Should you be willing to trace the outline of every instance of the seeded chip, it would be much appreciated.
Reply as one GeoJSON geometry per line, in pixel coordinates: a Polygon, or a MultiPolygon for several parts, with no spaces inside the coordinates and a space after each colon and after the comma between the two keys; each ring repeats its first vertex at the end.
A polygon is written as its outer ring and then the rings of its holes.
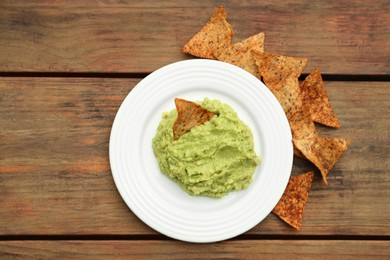
{"type": "Polygon", "coordinates": [[[341,138],[328,138],[320,137],[306,107],[303,107],[300,111],[296,113],[290,118],[289,122],[293,137],[294,153],[300,157],[305,158],[314,164],[320,171],[325,185],[327,186],[327,180],[326,178],[329,172],[341,156],[347,149],[350,143],[349,139],[341,138]]]}
{"type": "Polygon", "coordinates": [[[301,230],[302,224],[303,215],[305,206],[307,203],[310,191],[314,176],[314,172],[309,172],[296,176],[291,176],[291,177],[285,190],[284,193],[278,203],[273,210],[273,213],[280,217],[280,218],[291,226],[298,230],[301,230]]]}
{"type": "Polygon", "coordinates": [[[307,63],[307,58],[298,58],[256,51],[251,51],[259,71],[261,78],[266,85],[273,93],[278,100],[286,114],[287,118],[289,119],[301,109],[303,103],[301,97],[300,88],[298,78],[302,72],[307,63]]]}
{"type": "Polygon", "coordinates": [[[265,84],[269,87],[274,86],[284,79],[289,77],[298,78],[302,72],[307,63],[307,58],[299,58],[280,55],[270,53],[255,51],[251,51],[259,70],[262,79],[265,84]]]}
{"type": "Polygon", "coordinates": [[[213,15],[197,34],[192,37],[182,48],[182,52],[190,54],[198,57],[205,58],[214,59],[214,52],[220,48],[224,48],[230,45],[233,34],[233,29],[231,25],[226,21],[227,15],[225,10],[222,6],[217,9],[213,15]]]}
{"type": "Polygon", "coordinates": [[[312,120],[318,123],[335,128],[339,128],[340,124],[334,112],[325,89],[324,86],[320,71],[316,69],[309,75],[306,78],[301,84],[300,86],[302,97],[303,102],[308,109],[311,116],[312,120]]]}
{"type": "Polygon", "coordinates": [[[324,185],[327,186],[328,184],[327,180],[327,176],[341,156],[347,149],[350,144],[350,140],[343,138],[338,138],[316,137],[311,137],[313,138],[295,139],[293,137],[293,142],[296,148],[310,161],[320,170],[322,177],[324,185]]]}
{"type": "MultiPolygon", "coordinates": [[[[293,139],[297,140],[298,139],[310,138],[317,137],[318,133],[314,124],[310,117],[310,115],[307,110],[305,110],[302,106],[302,109],[296,113],[290,118],[289,119],[290,128],[292,132],[293,139]]],[[[300,158],[305,159],[307,159],[306,158],[298,148],[294,145],[294,155],[300,158]]]]}
{"type": "Polygon", "coordinates": [[[301,151],[296,148],[294,144],[293,146],[293,154],[299,158],[304,159],[306,159],[304,155],[303,155],[301,151]]]}
{"type": "Polygon", "coordinates": [[[302,106],[302,102],[300,94],[299,83],[298,79],[294,77],[289,76],[289,77],[283,79],[278,83],[274,85],[270,85],[270,89],[278,100],[284,111],[289,120],[293,115],[301,110],[302,106]]]}
{"type": "Polygon", "coordinates": [[[216,51],[214,55],[217,60],[223,61],[237,66],[247,71],[258,78],[260,78],[259,70],[252,55],[251,50],[255,50],[263,53],[264,47],[264,33],[261,32],[246,39],[240,42],[238,42],[232,45],[226,46],[226,48],[221,48],[216,51]]]}
{"type": "Polygon", "coordinates": [[[178,139],[184,134],[190,131],[194,127],[202,124],[211,119],[214,113],[193,102],[178,98],[175,98],[175,103],[178,114],[177,118],[173,126],[173,132],[174,140],[178,139]]]}
{"type": "Polygon", "coordinates": [[[316,129],[315,125],[311,119],[309,112],[303,107],[299,111],[292,116],[289,120],[290,127],[292,132],[293,139],[297,139],[312,138],[318,137],[318,133],[316,129]]]}
{"type": "Polygon", "coordinates": [[[264,40],[265,36],[263,32],[260,32],[260,33],[253,35],[240,42],[238,42],[234,44],[233,45],[235,49],[245,52],[252,50],[258,51],[259,52],[263,52],[264,50],[264,40]]]}

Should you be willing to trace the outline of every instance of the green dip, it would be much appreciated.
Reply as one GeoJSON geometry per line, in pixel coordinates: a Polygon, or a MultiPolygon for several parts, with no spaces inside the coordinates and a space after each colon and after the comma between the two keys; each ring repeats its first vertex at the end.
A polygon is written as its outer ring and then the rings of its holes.
{"type": "Polygon", "coordinates": [[[205,108],[217,114],[210,120],[201,125],[192,128],[191,131],[183,135],[177,140],[173,140],[173,125],[177,117],[176,108],[170,112],[163,113],[163,118],[160,122],[155,136],[153,139],[152,146],[160,167],[161,171],[179,184],[181,188],[191,195],[204,196],[219,198],[227,194],[232,191],[246,189],[251,182],[253,173],[256,167],[260,162],[260,158],[254,153],[254,145],[252,133],[249,127],[239,119],[235,111],[229,105],[224,104],[217,100],[210,100],[206,97],[203,102],[196,102],[205,108]]]}

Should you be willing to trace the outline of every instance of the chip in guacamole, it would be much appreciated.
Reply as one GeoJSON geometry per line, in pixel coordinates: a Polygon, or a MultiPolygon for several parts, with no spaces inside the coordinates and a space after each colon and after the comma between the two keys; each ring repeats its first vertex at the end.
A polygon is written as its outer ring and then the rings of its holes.
{"type": "Polygon", "coordinates": [[[201,102],[196,102],[201,106],[216,114],[211,119],[200,125],[196,126],[176,140],[174,139],[172,128],[177,117],[177,109],[164,113],[152,142],[152,146],[162,172],[170,178],[179,184],[181,188],[191,195],[198,196],[205,196],[215,198],[220,198],[231,192],[246,189],[251,182],[256,167],[260,162],[260,157],[255,153],[253,137],[251,129],[238,117],[236,112],[228,105],[216,100],[206,98],[201,102]]]}

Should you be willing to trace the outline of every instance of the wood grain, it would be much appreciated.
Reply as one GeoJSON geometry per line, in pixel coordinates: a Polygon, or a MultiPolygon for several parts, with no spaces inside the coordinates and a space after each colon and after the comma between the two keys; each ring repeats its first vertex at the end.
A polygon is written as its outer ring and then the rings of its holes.
{"type": "Polygon", "coordinates": [[[390,39],[390,2],[385,0],[365,1],[301,1],[291,0],[280,3],[268,0],[259,2],[252,0],[235,2],[227,1],[162,1],[84,1],[3,1],[0,11],[0,72],[106,72],[147,73],[169,63],[191,57],[180,52],[180,48],[200,29],[214,11],[217,5],[224,5],[228,13],[228,17],[235,30],[235,42],[262,31],[266,34],[265,50],[286,55],[307,57],[310,61],[305,71],[307,73],[318,67],[325,74],[371,75],[390,74],[390,47],[388,43],[390,39]]]}
{"type": "MultiPolygon", "coordinates": [[[[127,94],[140,79],[70,78],[10,78],[2,77],[0,83],[0,159],[0,235],[21,235],[130,234],[158,234],[138,219],[127,207],[118,194],[111,175],[108,157],[109,136],[112,123],[118,108],[127,94]]],[[[343,136],[351,139],[352,144],[328,176],[329,187],[324,187],[317,171],[304,216],[302,232],[298,232],[289,227],[272,214],[246,234],[311,235],[367,235],[390,236],[390,177],[388,173],[390,144],[390,95],[388,82],[324,82],[342,126],[339,130],[318,127],[323,136],[343,136]]],[[[293,175],[315,168],[303,160],[295,160],[293,170],[293,175]]]]}
{"type": "Polygon", "coordinates": [[[364,259],[388,259],[390,252],[390,241],[352,241],[300,240],[296,241],[288,240],[249,240],[235,241],[233,240],[220,243],[208,244],[192,244],[175,241],[0,241],[0,257],[13,259],[24,258],[34,259],[49,258],[108,259],[106,258],[125,259],[217,259],[291,259],[292,256],[299,259],[352,259],[364,257],[364,259]]]}
{"type": "Polygon", "coordinates": [[[108,143],[111,126],[118,108],[126,95],[139,80],[93,79],[80,79],[76,78],[62,79],[20,79],[11,78],[1,80],[0,87],[1,97],[0,144],[0,178],[1,234],[64,233],[85,233],[84,230],[92,234],[106,232],[104,226],[110,226],[111,221],[118,224],[114,233],[126,233],[131,229],[130,233],[142,233],[147,229],[129,210],[122,201],[112,180],[108,157],[108,143]],[[86,214],[93,219],[86,221],[86,214]],[[94,217],[103,221],[94,221],[94,217]]]}

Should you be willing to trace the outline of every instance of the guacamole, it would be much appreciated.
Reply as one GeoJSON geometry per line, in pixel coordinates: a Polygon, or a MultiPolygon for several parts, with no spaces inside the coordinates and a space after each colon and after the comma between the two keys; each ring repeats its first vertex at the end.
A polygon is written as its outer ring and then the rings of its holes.
{"type": "Polygon", "coordinates": [[[163,113],[163,117],[157,129],[157,132],[152,142],[152,146],[162,172],[179,184],[181,188],[191,195],[204,196],[215,198],[219,198],[227,194],[232,191],[246,189],[251,182],[254,171],[260,160],[254,151],[254,144],[251,129],[243,122],[238,117],[235,111],[228,105],[216,100],[211,100],[206,98],[201,102],[196,102],[206,109],[216,114],[208,121],[191,129],[191,131],[181,136],[178,140],[174,140],[172,128],[177,116],[177,109],[163,113]]]}

